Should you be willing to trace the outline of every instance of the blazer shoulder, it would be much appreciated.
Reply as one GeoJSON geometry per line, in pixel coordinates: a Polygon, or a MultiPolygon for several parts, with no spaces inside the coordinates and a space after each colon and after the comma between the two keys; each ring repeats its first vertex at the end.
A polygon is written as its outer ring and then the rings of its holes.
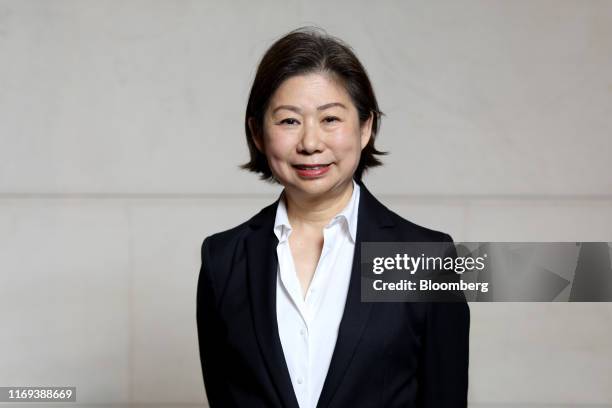
{"type": "Polygon", "coordinates": [[[360,212],[362,208],[369,214],[373,215],[378,221],[380,225],[389,226],[394,226],[397,235],[396,239],[408,242],[452,242],[452,238],[449,234],[422,226],[406,219],[394,212],[381,202],[367,189],[363,183],[359,183],[362,189],[363,208],[360,203],[360,212]]]}
{"type": "Polygon", "coordinates": [[[221,255],[227,252],[228,249],[233,248],[235,243],[248,232],[250,219],[229,229],[214,233],[206,237],[203,244],[203,251],[205,245],[208,251],[217,255],[221,255]]]}
{"type": "Polygon", "coordinates": [[[206,237],[202,245],[202,254],[206,253],[213,254],[214,258],[226,260],[231,257],[237,246],[248,234],[253,228],[259,226],[264,219],[268,219],[273,215],[276,208],[277,201],[264,208],[247,220],[236,226],[213,234],[206,237]]]}
{"type": "Polygon", "coordinates": [[[221,297],[225,287],[231,274],[232,263],[244,248],[243,244],[246,237],[264,211],[269,211],[273,204],[264,208],[257,214],[246,221],[232,228],[221,231],[208,236],[204,240],[201,246],[201,265],[198,283],[198,293],[213,293],[212,297],[217,299],[213,302],[217,303],[221,297]]]}
{"type": "Polygon", "coordinates": [[[453,242],[452,237],[447,233],[429,228],[415,223],[404,218],[387,208],[390,217],[398,227],[406,241],[421,242],[453,242]]]}

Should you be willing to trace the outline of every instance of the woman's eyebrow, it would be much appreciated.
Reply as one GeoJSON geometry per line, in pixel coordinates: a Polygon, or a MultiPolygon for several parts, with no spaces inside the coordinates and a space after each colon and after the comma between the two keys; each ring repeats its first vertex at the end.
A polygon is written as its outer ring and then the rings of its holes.
{"type": "MultiPolygon", "coordinates": [[[[300,114],[302,113],[301,109],[295,106],[291,105],[280,105],[273,110],[272,113],[276,113],[279,110],[284,109],[292,111],[297,113],[300,114]]],[[[339,102],[333,102],[317,107],[317,110],[320,111],[328,109],[332,107],[340,107],[346,109],[348,108],[343,104],[339,102]]]]}

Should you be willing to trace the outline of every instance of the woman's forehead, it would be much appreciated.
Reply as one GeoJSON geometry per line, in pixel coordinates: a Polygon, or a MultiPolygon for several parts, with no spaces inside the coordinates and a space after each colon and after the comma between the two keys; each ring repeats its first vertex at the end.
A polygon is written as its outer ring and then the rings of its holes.
{"type": "Polygon", "coordinates": [[[273,112],[278,106],[285,105],[302,106],[316,109],[326,105],[333,105],[328,107],[343,107],[347,108],[351,102],[348,94],[343,85],[328,75],[317,73],[293,76],[285,80],[278,88],[272,96],[270,106],[273,112]]]}

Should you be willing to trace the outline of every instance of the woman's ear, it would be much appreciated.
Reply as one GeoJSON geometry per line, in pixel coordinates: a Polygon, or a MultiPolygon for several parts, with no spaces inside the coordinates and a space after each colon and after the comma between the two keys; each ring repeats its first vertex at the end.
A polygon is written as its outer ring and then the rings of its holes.
{"type": "Polygon", "coordinates": [[[251,117],[248,120],[248,124],[251,136],[252,139],[255,145],[259,152],[263,154],[263,141],[261,133],[256,123],[255,118],[251,117]]]}
{"type": "Polygon", "coordinates": [[[370,114],[367,120],[361,126],[361,149],[363,150],[367,144],[368,144],[371,137],[372,131],[373,117],[374,113],[370,111],[370,114]]]}

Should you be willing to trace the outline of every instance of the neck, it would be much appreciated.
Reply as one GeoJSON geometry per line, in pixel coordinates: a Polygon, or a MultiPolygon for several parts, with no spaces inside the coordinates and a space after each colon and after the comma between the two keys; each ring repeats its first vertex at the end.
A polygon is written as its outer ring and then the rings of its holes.
{"type": "Polygon", "coordinates": [[[287,214],[292,228],[311,227],[323,228],[336,215],[345,208],[350,200],[353,193],[353,182],[351,178],[349,181],[331,193],[321,197],[310,197],[296,196],[285,189],[283,192],[287,209],[287,214]]]}

